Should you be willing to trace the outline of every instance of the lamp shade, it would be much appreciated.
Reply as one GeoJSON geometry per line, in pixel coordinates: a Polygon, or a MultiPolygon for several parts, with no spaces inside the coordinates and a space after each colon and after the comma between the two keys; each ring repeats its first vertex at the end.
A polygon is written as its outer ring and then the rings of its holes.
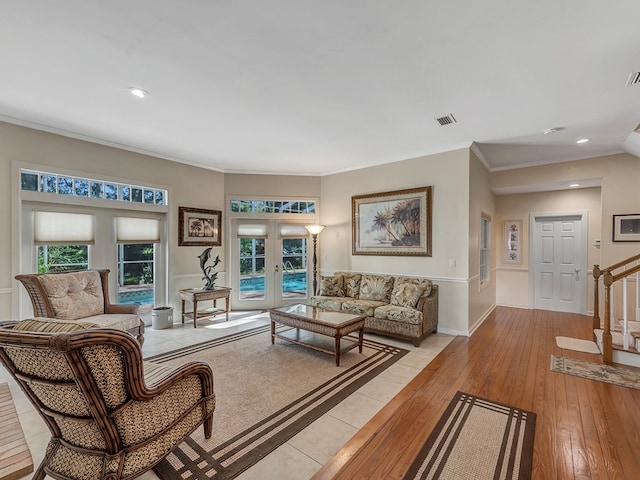
{"type": "Polygon", "coordinates": [[[316,235],[320,233],[325,227],[324,225],[319,225],[315,224],[313,225],[306,225],[305,227],[311,235],[316,235]]]}

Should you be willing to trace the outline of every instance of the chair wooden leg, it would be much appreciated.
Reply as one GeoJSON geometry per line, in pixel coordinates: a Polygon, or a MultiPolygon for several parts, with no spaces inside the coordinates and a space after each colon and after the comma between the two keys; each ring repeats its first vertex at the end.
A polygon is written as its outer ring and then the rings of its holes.
{"type": "Polygon", "coordinates": [[[44,460],[39,466],[35,472],[32,478],[32,480],[42,480],[46,477],[46,473],[44,470],[44,460]]]}
{"type": "Polygon", "coordinates": [[[205,438],[207,439],[211,438],[212,434],[213,420],[213,414],[210,414],[205,420],[203,425],[205,438]]]}

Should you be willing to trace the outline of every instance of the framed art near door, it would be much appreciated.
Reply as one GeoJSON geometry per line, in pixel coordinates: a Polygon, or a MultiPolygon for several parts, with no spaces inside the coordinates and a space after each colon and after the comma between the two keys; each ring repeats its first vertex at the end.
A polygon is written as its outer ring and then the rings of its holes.
{"type": "Polygon", "coordinates": [[[640,214],[613,214],[613,242],[640,242],[640,214]]]}
{"type": "Polygon", "coordinates": [[[522,264],[522,220],[507,220],[503,222],[504,226],[504,246],[505,250],[504,261],[505,263],[522,264]]]}

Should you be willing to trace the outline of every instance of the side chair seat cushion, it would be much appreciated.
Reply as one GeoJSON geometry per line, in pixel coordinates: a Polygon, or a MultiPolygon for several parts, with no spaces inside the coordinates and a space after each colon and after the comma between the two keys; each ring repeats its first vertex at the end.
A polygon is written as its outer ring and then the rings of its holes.
{"type": "Polygon", "coordinates": [[[44,274],[40,276],[40,281],[44,288],[57,318],[72,320],[93,316],[104,312],[104,300],[102,282],[100,275],[97,271],[70,272],[62,275],[58,274],[44,274]]]}
{"type": "Polygon", "coordinates": [[[95,323],[101,328],[109,328],[127,331],[140,327],[140,317],[136,314],[115,314],[100,314],[83,318],[82,321],[87,322],[95,323]]]}
{"type": "Polygon", "coordinates": [[[95,323],[87,321],[74,321],[35,317],[37,318],[26,319],[19,322],[13,327],[13,330],[18,331],[26,331],[44,333],[52,333],[69,332],[93,328],[99,328],[99,325],[95,323]]]}

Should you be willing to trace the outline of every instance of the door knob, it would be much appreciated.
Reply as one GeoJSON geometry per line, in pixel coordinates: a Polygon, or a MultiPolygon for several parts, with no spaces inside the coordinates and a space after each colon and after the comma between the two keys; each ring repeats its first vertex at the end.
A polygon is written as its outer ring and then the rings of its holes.
{"type": "Polygon", "coordinates": [[[276,273],[279,272],[279,265],[276,265],[275,267],[275,271],[276,273]]]}

